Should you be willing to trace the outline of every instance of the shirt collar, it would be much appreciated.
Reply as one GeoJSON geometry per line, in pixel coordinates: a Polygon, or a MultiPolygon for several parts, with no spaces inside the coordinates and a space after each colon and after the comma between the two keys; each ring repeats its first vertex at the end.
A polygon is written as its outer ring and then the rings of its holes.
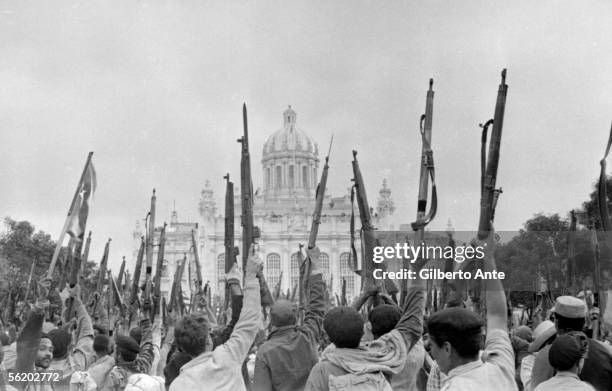
{"type": "Polygon", "coordinates": [[[446,377],[443,381],[444,383],[457,376],[459,376],[469,372],[483,365],[483,362],[479,359],[474,361],[458,366],[449,371],[446,377]]]}
{"type": "Polygon", "coordinates": [[[556,374],[557,377],[563,377],[567,378],[569,377],[574,378],[579,380],[579,378],[577,374],[573,372],[569,371],[558,371],[556,374]]]}

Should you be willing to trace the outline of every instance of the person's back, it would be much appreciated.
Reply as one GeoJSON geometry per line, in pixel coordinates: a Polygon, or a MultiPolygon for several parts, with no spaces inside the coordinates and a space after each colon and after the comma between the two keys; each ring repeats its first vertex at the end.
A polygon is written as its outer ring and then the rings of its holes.
{"type": "Polygon", "coordinates": [[[303,389],[312,368],[318,361],[318,339],[321,332],[322,322],[325,308],[324,295],[325,287],[319,265],[317,248],[308,251],[309,258],[311,263],[311,275],[308,281],[309,291],[303,326],[296,326],[297,315],[293,304],[285,300],[276,302],[271,309],[270,317],[273,328],[267,340],[259,348],[257,353],[253,386],[255,391],[299,391],[303,389]]]}
{"type": "Polygon", "coordinates": [[[415,285],[409,289],[400,321],[392,331],[371,342],[366,349],[359,347],[360,341],[363,334],[363,320],[358,312],[354,308],[348,307],[337,307],[330,310],[325,316],[324,327],[332,343],[323,352],[319,363],[314,366],[309,376],[306,386],[306,391],[319,391],[361,389],[391,390],[390,377],[401,372],[405,365],[408,352],[419,339],[422,333],[422,323],[424,304],[423,281],[415,281],[415,285]]]}
{"type": "Polygon", "coordinates": [[[555,369],[556,373],[553,377],[539,384],[534,391],[595,391],[595,389],[588,383],[579,379],[578,374],[582,369],[589,345],[586,336],[581,332],[565,334],[556,339],[550,347],[548,357],[549,364],[555,369]]]}

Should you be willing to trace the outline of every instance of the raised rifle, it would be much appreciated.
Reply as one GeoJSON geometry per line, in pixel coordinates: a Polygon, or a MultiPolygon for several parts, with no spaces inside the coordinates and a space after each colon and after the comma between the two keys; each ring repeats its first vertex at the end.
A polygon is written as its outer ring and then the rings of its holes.
{"type": "Polygon", "coordinates": [[[500,191],[495,188],[499,161],[501,140],[506,99],[508,87],[505,81],[506,77],[506,68],[501,71],[501,82],[499,86],[494,116],[492,120],[487,121],[485,125],[481,125],[483,134],[482,138],[483,144],[481,155],[481,160],[482,168],[484,168],[486,159],[486,170],[481,173],[481,207],[478,234],[478,238],[481,240],[485,239],[490,231],[490,225],[494,215],[495,204],[500,191]],[[488,156],[484,156],[487,128],[492,124],[493,127],[490,140],[488,156]]]}
{"type": "Polygon", "coordinates": [[[573,292],[573,289],[575,285],[574,278],[573,278],[575,267],[575,263],[576,251],[575,246],[576,242],[576,238],[577,220],[576,213],[573,209],[570,213],[570,224],[568,232],[567,243],[568,248],[567,251],[567,259],[564,272],[565,272],[566,281],[565,282],[566,288],[566,292],[563,293],[570,296],[573,292]]]}
{"type": "Polygon", "coordinates": [[[373,286],[380,286],[380,281],[373,278],[374,264],[372,257],[374,249],[376,245],[376,240],[374,236],[375,227],[373,226],[371,213],[367,198],[365,187],[357,159],[357,151],[353,150],[353,159],[352,164],[354,177],[353,179],[356,192],[357,201],[361,223],[361,232],[360,230],[362,253],[362,274],[361,272],[362,283],[361,290],[366,290],[373,286]]]}
{"type": "Polygon", "coordinates": [[[196,237],[196,231],[192,229],[192,246],[194,254],[194,258],[196,269],[196,290],[198,294],[202,292],[202,286],[203,282],[201,266],[200,262],[197,242],[196,237]]]}
{"type": "MultiPolygon", "coordinates": [[[[325,163],[321,174],[321,178],[316,189],[315,200],[315,206],[312,218],[311,228],[308,241],[308,249],[312,249],[316,247],[316,242],[319,226],[321,222],[321,216],[325,194],[329,168],[329,159],[333,142],[333,135],[332,135],[327,155],[325,159],[325,163]]],[[[303,309],[306,304],[305,300],[309,292],[308,280],[311,273],[311,261],[308,256],[302,262],[300,258],[300,279],[299,296],[300,308],[303,309]]],[[[301,246],[300,246],[299,256],[302,257],[301,246]]]]}
{"type": "Polygon", "coordinates": [[[248,136],[248,128],[246,104],[243,104],[243,136],[237,140],[242,145],[241,162],[241,195],[242,213],[241,217],[242,233],[242,246],[243,250],[242,259],[243,262],[242,267],[243,272],[245,272],[250,246],[255,243],[255,239],[260,237],[258,228],[254,226],[253,211],[253,191],[250,158],[248,136]]]}
{"type": "MultiPolygon", "coordinates": [[[[433,79],[429,79],[429,89],[426,96],[426,104],[425,113],[421,116],[419,129],[421,134],[422,148],[419,184],[416,221],[412,223],[412,227],[416,234],[416,241],[419,246],[425,243],[425,227],[432,221],[436,214],[437,210],[437,189],[435,179],[435,168],[433,156],[433,151],[431,147],[432,137],[433,111],[434,94],[433,87],[433,79]],[[432,191],[430,209],[427,213],[427,207],[429,184],[430,178],[432,191]]],[[[407,292],[407,282],[402,280],[402,294],[401,303],[403,303],[407,292]]]]}
{"type": "Polygon", "coordinates": [[[123,276],[125,271],[126,262],[125,260],[125,256],[122,257],[122,262],[117,279],[116,284],[119,290],[120,289],[122,291],[123,276]]]}
{"type": "MultiPolygon", "coordinates": [[[[68,283],[71,288],[74,288],[78,282],[81,270],[81,264],[87,264],[91,242],[91,231],[89,231],[82,257],[80,255],[81,247],[77,240],[76,242],[71,239],[69,242],[68,250],[69,254],[68,255],[69,259],[72,259],[71,265],[71,269],[68,283]]],[[[66,314],[66,321],[69,321],[74,315],[73,300],[71,297],[69,300],[68,310],[66,314]]],[[[67,274],[65,270],[63,274],[67,274]]],[[[63,286],[61,286],[62,290],[63,286]]]]}
{"type": "Polygon", "coordinates": [[[155,189],[153,189],[153,193],[151,199],[151,206],[149,214],[148,227],[148,234],[146,240],[146,260],[145,279],[145,283],[144,302],[151,304],[152,278],[153,255],[155,224],[156,200],[155,189]]]}
{"type": "Polygon", "coordinates": [[[120,312],[122,319],[125,318],[125,308],[122,295],[121,294],[117,283],[112,275],[112,273],[109,269],[108,274],[108,276],[112,293],[114,304],[119,307],[120,312]]]}
{"type": "MultiPolygon", "coordinates": [[[[223,178],[226,179],[225,208],[225,229],[224,233],[225,259],[225,274],[229,273],[236,262],[237,249],[234,245],[234,184],[230,180],[230,176],[228,172],[223,178]]],[[[242,293],[239,285],[226,283],[225,288],[224,307],[226,310],[230,307],[232,295],[241,295],[242,293]]]]}
{"type": "Polygon", "coordinates": [[[185,264],[187,263],[187,257],[185,253],[184,258],[176,268],[173,283],[171,290],[169,309],[171,311],[176,310],[180,310],[179,298],[179,294],[181,294],[180,285],[182,281],[182,277],[184,273],[185,264]]]}
{"type": "Polygon", "coordinates": [[[95,317],[97,313],[99,304],[103,297],[103,290],[108,262],[109,248],[111,240],[110,237],[105,245],[103,256],[99,266],[98,277],[96,286],[96,290],[94,294],[94,298],[92,310],[91,315],[95,317]]]}
{"type": "Polygon", "coordinates": [[[144,256],[145,242],[144,237],[141,237],[141,245],[137,256],[133,279],[132,284],[130,298],[130,324],[139,305],[139,301],[138,296],[139,296],[140,284],[139,284],[141,273],[144,256]]]}
{"type": "MultiPolygon", "coordinates": [[[[606,245],[610,248],[612,245],[612,239],[610,231],[612,231],[612,221],[611,223],[608,207],[607,184],[606,163],[606,159],[610,151],[612,144],[612,125],[611,127],[608,142],[604,155],[600,162],[600,177],[598,183],[598,207],[600,216],[600,220],[604,231],[606,245]]],[[[606,306],[605,299],[610,300],[612,299],[612,297],[605,298],[601,296],[600,274],[599,265],[597,265],[597,269],[595,271],[595,276],[594,280],[596,285],[595,290],[597,294],[597,303],[600,309],[600,319],[603,318],[604,310],[606,306]]]]}
{"type": "Polygon", "coordinates": [[[164,223],[160,236],[159,249],[158,249],[156,269],[154,280],[153,306],[152,317],[159,314],[159,310],[161,291],[161,277],[163,266],[163,261],[165,249],[165,240],[166,242],[165,233],[167,224],[164,223]]]}

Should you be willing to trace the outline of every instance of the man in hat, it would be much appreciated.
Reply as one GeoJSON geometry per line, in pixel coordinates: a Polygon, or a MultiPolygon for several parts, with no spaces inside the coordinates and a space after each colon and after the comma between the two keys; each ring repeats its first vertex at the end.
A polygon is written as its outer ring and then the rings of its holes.
{"type": "MultiPolygon", "coordinates": [[[[612,389],[612,355],[606,347],[601,343],[595,340],[588,338],[588,353],[582,371],[579,375],[580,379],[590,383],[598,391],[603,390],[607,391],[612,389]]],[[[554,321],[558,336],[573,332],[580,332],[584,329],[587,311],[586,304],[580,299],[570,296],[559,296],[555,302],[554,321]]],[[[541,383],[551,378],[554,373],[554,369],[549,361],[549,357],[550,345],[542,349],[536,356],[532,373],[532,389],[536,387],[541,383]]]]}
{"type": "Polygon", "coordinates": [[[582,333],[567,333],[556,339],[551,346],[549,352],[549,362],[553,368],[557,371],[555,376],[550,379],[545,381],[536,387],[534,391],[557,391],[561,390],[584,391],[596,391],[589,383],[580,380],[578,376],[584,363],[584,358],[587,353],[588,346],[587,337],[582,333]]]}
{"type": "Polygon", "coordinates": [[[308,282],[309,289],[303,327],[297,324],[297,312],[294,304],[287,300],[277,300],[270,309],[271,331],[266,342],[261,345],[256,356],[254,378],[254,391],[261,391],[298,391],[303,389],[313,366],[318,362],[318,340],[321,333],[325,308],[324,293],[326,289],[319,263],[320,250],[316,247],[307,251],[312,266],[308,282]]]}

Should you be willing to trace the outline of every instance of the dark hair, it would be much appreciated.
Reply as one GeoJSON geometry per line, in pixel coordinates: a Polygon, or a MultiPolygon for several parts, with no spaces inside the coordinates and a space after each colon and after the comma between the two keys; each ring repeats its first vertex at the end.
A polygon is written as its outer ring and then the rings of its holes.
{"type": "Polygon", "coordinates": [[[566,371],[570,369],[579,362],[581,358],[586,354],[588,347],[587,337],[583,335],[580,337],[569,333],[559,336],[552,344],[548,354],[548,360],[552,367],[560,371],[566,371]]]}
{"type": "Polygon", "coordinates": [[[70,345],[72,338],[70,333],[62,329],[56,329],[49,331],[48,336],[52,343],[53,347],[53,358],[58,359],[64,358],[68,353],[68,349],[70,345]]]}
{"type": "Polygon", "coordinates": [[[203,313],[195,313],[193,314],[188,314],[178,321],[175,327],[175,342],[180,350],[189,354],[194,357],[205,351],[207,339],[209,331],[209,326],[207,318],[203,313]]]}
{"type": "Polygon", "coordinates": [[[94,337],[93,344],[93,348],[96,353],[100,356],[103,356],[108,354],[109,350],[109,344],[110,340],[109,337],[103,334],[99,334],[94,337]]]}
{"type": "Polygon", "coordinates": [[[401,318],[401,311],[397,306],[388,304],[383,304],[376,307],[369,313],[368,320],[370,321],[372,328],[372,332],[376,338],[377,338],[393,330],[401,318]]]}
{"type": "Polygon", "coordinates": [[[331,342],[335,344],[337,348],[358,348],[363,334],[363,328],[364,322],[359,313],[351,307],[343,306],[339,306],[331,309],[325,316],[323,324],[325,331],[328,335],[331,342]]]}
{"type": "Polygon", "coordinates": [[[165,381],[166,387],[169,388],[174,379],[180,375],[180,368],[188,362],[192,360],[192,356],[188,354],[183,352],[175,351],[172,355],[168,360],[166,365],[163,370],[165,381]]]}
{"type": "Polygon", "coordinates": [[[1,346],[5,346],[10,345],[10,339],[8,335],[3,332],[0,332],[0,340],[1,346]]]}
{"type": "Polygon", "coordinates": [[[557,322],[557,329],[567,331],[582,331],[585,325],[585,317],[579,318],[568,318],[558,314],[557,312],[553,315],[557,322]]]}
{"type": "Polygon", "coordinates": [[[473,312],[463,308],[448,308],[433,314],[429,320],[428,325],[429,336],[438,346],[442,346],[447,341],[461,358],[472,358],[477,357],[482,344],[482,331],[483,323],[481,319],[473,312]]]}
{"type": "Polygon", "coordinates": [[[121,357],[124,361],[130,362],[134,361],[139,353],[140,347],[136,341],[132,338],[128,336],[118,335],[115,339],[115,344],[117,348],[117,352],[121,357]]]}
{"type": "Polygon", "coordinates": [[[141,343],[142,335],[142,329],[139,327],[133,327],[129,332],[129,336],[131,337],[139,344],[141,343]]]}

